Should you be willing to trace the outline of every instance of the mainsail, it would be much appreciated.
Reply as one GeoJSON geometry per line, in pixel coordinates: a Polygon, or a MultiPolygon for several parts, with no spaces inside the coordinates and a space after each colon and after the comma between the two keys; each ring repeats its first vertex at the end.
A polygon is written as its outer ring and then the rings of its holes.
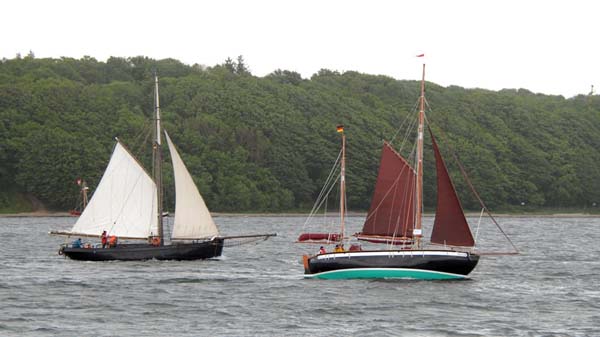
{"type": "Polygon", "coordinates": [[[172,160],[175,182],[176,197],[175,216],[173,228],[172,239],[177,240],[206,238],[220,235],[203,199],[198,190],[190,174],[167,133],[165,132],[166,139],[168,144],[172,160]]]}
{"type": "Polygon", "coordinates": [[[389,143],[385,142],[382,151],[380,166],[376,184],[367,218],[359,237],[364,236],[372,236],[395,237],[411,238],[414,224],[415,210],[415,171],[402,156],[395,151],[389,143]]]}
{"type": "Polygon", "coordinates": [[[461,205],[443,159],[441,155],[433,134],[429,128],[432,141],[436,164],[437,178],[437,201],[436,214],[433,228],[431,238],[432,243],[456,246],[466,246],[471,247],[475,244],[461,205]]]}
{"type": "Polygon", "coordinates": [[[106,170],[89,203],[71,230],[71,235],[92,236],[99,236],[105,229],[109,235],[115,235],[121,238],[145,238],[157,233],[157,188],[152,179],[118,140],[106,170]]]}

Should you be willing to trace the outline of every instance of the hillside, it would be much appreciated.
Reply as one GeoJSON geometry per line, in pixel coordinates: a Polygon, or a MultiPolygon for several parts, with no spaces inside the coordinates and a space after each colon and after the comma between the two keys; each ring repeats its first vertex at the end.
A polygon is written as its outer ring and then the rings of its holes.
{"type": "MultiPolygon", "coordinates": [[[[348,204],[350,209],[361,210],[368,208],[376,174],[382,140],[393,136],[405,115],[411,111],[418,97],[419,82],[350,72],[340,73],[324,69],[306,80],[294,72],[278,70],[265,77],[253,76],[241,58],[211,67],[189,66],[172,59],[154,60],[143,57],[115,58],[100,62],[92,58],[37,59],[32,56],[0,61],[0,211],[14,209],[17,194],[33,195],[51,209],[64,210],[74,207],[77,197],[76,177],[84,177],[92,191],[100,178],[117,137],[147,164],[150,155],[142,151],[148,136],[153,105],[151,72],[156,69],[160,77],[162,121],[179,149],[210,209],[214,211],[281,211],[310,209],[338,153],[340,141],[334,126],[344,123],[348,140],[348,204]]],[[[440,86],[427,83],[427,99],[433,110],[427,116],[436,128],[442,128],[447,142],[456,150],[481,196],[491,209],[512,209],[522,204],[535,208],[563,207],[586,208],[600,201],[600,96],[561,97],[535,94],[523,89],[495,91],[440,86]]],[[[435,201],[433,180],[425,186],[425,207],[432,207],[435,201]]],[[[476,210],[479,206],[472,197],[462,201],[466,209],[476,210]]],[[[464,183],[456,181],[458,192],[468,189],[464,183]]],[[[451,174],[458,175],[457,167],[450,166],[451,174]]],[[[165,175],[166,184],[172,184],[172,176],[165,175]]],[[[171,204],[174,196],[167,194],[166,198],[171,204]]]]}

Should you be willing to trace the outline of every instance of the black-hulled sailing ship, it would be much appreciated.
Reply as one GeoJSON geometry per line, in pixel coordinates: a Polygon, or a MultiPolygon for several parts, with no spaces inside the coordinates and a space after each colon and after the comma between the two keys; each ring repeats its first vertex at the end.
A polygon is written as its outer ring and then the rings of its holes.
{"type": "Polygon", "coordinates": [[[158,78],[155,74],[155,100],[153,154],[153,175],[148,174],[141,165],[118,139],[105,172],[86,208],[70,231],[54,231],[50,234],[80,237],[99,238],[105,230],[108,240],[118,239],[118,243],[108,242],[105,248],[98,244],[71,245],[65,244],[60,247],[59,253],[75,260],[103,261],[112,260],[191,260],[212,258],[220,256],[226,239],[238,239],[267,238],[276,234],[265,234],[221,237],[219,231],[189,172],[165,130],[165,137],[171,156],[175,182],[175,214],[170,241],[166,244],[163,225],[162,188],[162,151],[158,78]],[[143,240],[148,242],[134,243],[130,240],[143,240]]]}
{"type": "MultiPolygon", "coordinates": [[[[369,211],[361,232],[354,234],[354,238],[374,244],[386,245],[386,249],[364,250],[360,245],[352,244],[349,250],[339,248],[335,251],[303,256],[303,261],[306,278],[338,279],[359,278],[462,279],[476,267],[480,256],[474,252],[475,242],[463,211],[462,207],[431,129],[428,127],[436,164],[437,180],[437,205],[430,243],[426,248],[423,242],[422,216],[423,192],[423,144],[425,124],[425,67],[423,63],[423,77],[421,83],[421,94],[419,98],[418,125],[413,165],[393,148],[390,143],[384,142],[377,180],[369,211]]],[[[340,192],[340,217],[341,229],[340,233],[304,233],[299,237],[298,242],[327,243],[335,243],[342,248],[348,239],[345,234],[344,215],[346,211],[345,194],[345,151],[346,139],[342,129],[342,148],[340,152],[341,161],[339,178],[340,192]]]]}

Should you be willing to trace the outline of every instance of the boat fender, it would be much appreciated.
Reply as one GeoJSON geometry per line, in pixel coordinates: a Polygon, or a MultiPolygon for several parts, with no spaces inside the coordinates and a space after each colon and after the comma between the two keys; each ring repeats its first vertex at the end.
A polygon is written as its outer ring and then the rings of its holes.
{"type": "Polygon", "coordinates": [[[305,273],[308,273],[310,271],[309,264],[309,256],[307,255],[303,255],[303,264],[305,271],[305,273]]]}
{"type": "Polygon", "coordinates": [[[63,249],[64,248],[60,248],[58,252],[58,255],[63,255],[64,254],[63,249]]]}

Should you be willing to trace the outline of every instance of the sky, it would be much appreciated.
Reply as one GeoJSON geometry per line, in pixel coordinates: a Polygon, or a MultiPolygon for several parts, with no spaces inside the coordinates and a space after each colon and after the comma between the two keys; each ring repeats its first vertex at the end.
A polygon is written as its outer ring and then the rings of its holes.
{"type": "Polygon", "coordinates": [[[443,86],[456,85],[467,88],[481,88],[493,90],[526,88],[532,92],[569,97],[590,92],[592,85],[600,91],[600,2],[592,0],[537,1],[533,0],[448,0],[444,1],[422,0],[300,0],[101,0],[2,0],[0,16],[0,58],[12,59],[19,53],[24,56],[32,51],[37,58],[82,57],[87,55],[104,62],[111,56],[123,57],[146,56],[157,59],[174,58],[186,64],[215,65],[242,54],[253,75],[264,76],[278,69],[296,71],[306,79],[323,68],[389,76],[399,80],[420,79],[423,60],[427,65],[427,80],[443,86]],[[424,53],[426,58],[414,57],[424,53]]]}

